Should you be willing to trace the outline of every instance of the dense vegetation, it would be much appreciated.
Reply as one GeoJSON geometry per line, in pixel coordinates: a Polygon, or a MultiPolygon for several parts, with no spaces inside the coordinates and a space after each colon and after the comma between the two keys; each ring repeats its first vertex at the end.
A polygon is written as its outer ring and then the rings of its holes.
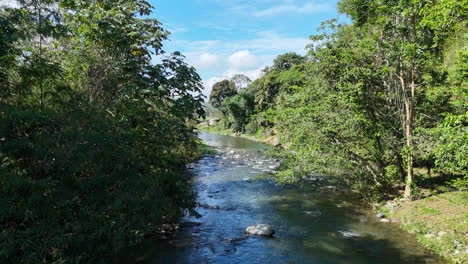
{"type": "Polygon", "coordinates": [[[430,173],[432,169],[457,179],[453,185],[460,189],[467,189],[468,151],[467,111],[468,35],[467,29],[468,0],[406,0],[402,1],[360,0],[342,0],[338,5],[339,11],[350,16],[352,23],[340,23],[334,19],[323,23],[322,34],[311,37],[312,42],[305,57],[292,53],[283,54],[274,61],[274,65],[265,69],[262,77],[254,81],[244,90],[217,103],[228,121],[223,123],[235,131],[252,134],[271,131],[279,137],[282,147],[275,153],[283,159],[283,170],[274,176],[280,182],[294,182],[315,173],[339,176],[369,198],[376,193],[387,193],[401,184],[405,185],[404,197],[411,198],[415,190],[414,168],[426,167],[430,173]]]}
{"type": "Polygon", "coordinates": [[[197,155],[197,141],[191,124],[196,115],[203,115],[200,92],[202,82],[194,69],[185,63],[180,53],[165,55],[161,43],[168,35],[157,20],[148,17],[152,8],[145,0],[106,0],[86,1],[64,0],[18,0],[19,8],[0,8],[0,255],[0,263],[109,263],[119,250],[137,243],[163,223],[170,222],[186,212],[194,213],[194,198],[181,171],[186,163],[197,155]],[[157,65],[151,62],[155,58],[160,61],[157,65]]]}

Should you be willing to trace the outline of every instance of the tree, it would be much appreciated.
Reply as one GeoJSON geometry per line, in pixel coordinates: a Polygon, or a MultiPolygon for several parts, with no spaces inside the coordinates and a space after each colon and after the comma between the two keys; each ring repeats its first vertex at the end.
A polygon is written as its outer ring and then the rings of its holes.
{"type": "Polygon", "coordinates": [[[222,81],[215,83],[212,88],[210,95],[209,103],[215,107],[220,108],[222,103],[224,100],[237,94],[236,86],[235,83],[229,80],[222,80],[222,81]]]}
{"type": "Polygon", "coordinates": [[[274,60],[272,68],[275,70],[282,71],[290,69],[293,65],[298,65],[304,63],[306,60],[306,58],[294,52],[291,52],[280,55],[274,60]]]}
{"type": "Polygon", "coordinates": [[[237,92],[241,92],[241,90],[247,87],[252,82],[250,78],[247,76],[243,74],[235,74],[230,80],[235,83],[237,90],[237,92]]]}
{"type": "Polygon", "coordinates": [[[245,132],[245,125],[250,121],[250,117],[254,111],[254,103],[253,96],[249,94],[245,93],[240,93],[224,100],[221,105],[221,110],[223,113],[226,124],[226,126],[231,128],[235,132],[245,132]]]}
{"type": "Polygon", "coordinates": [[[414,136],[414,128],[419,124],[415,123],[420,114],[424,109],[418,108],[418,100],[428,87],[442,81],[434,66],[440,63],[440,54],[434,32],[430,30],[425,22],[424,13],[420,10],[425,10],[434,4],[429,1],[422,1],[416,0],[383,4],[379,1],[346,0],[340,3],[341,11],[350,15],[354,19],[356,28],[366,31],[368,35],[374,35],[374,45],[376,49],[375,63],[381,70],[380,82],[383,90],[387,94],[386,105],[395,108],[403,130],[404,146],[403,150],[406,164],[406,179],[405,198],[411,198],[412,188],[414,180],[413,172],[415,153],[414,136]]]}
{"type": "Polygon", "coordinates": [[[389,191],[395,183],[405,182],[405,198],[411,198],[414,166],[424,164],[456,168],[455,163],[465,164],[453,149],[465,149],[462,138],[464,122],[449,125],[443,121],[450,112],[457,115],[450,120],[462,120],[467,108],[455,101],[463,101],[464,94],[459,83],[453,85],[447,80],[457,76],[464,76],[463,70],[447,75],[447,69],[454,68],[466,69],[463,63],[453,63],[453,52],[449,50],[450,58],[442,54],[446,42],[460,50],[460,40],[448,41],[446,37],[458,30],[462,32],[466,6],[462,1],[421,1],[417,0],[394,2],[386,1],[342,0],[339,10],[351,16],[353,24],[337,24],[336,20],[324,23],[324,34],[310,37],[314,42],[309,48],[307,63],[297,64],[287,69],[280,66],[289,64],[277,59],[274,66],[249,86],[248,91],[255,95],[256,114],[263,113],[275,127],[289,151],[279,153],[288,169],[276,175],[280,181],[294,181],[313,172],[339,176],[352,184],[367,196],[384,191],[389,191]],[[429,131],[442,124],[446,124],[444,129],[436,129],[434,133],[448,135],[437,140],[429,131]],[[444,152],[447,164],[442,164],[444,152]]]}
{"type": "Polygon", "coordinates": [[[197,138],[193,128],[195,114],[203,115],[201,90],[202,82],[195,69],[185,63],[183,55],[177,52],[165,55],[161,45],[167,34],[156,19],[148,18],[152,8],[145,0],[89,1],[61,0],[19,0],[20,9],[0,9],[0,195],[9,199],[0,199],[0,248],[0,259],[6,263],[101,263],[114,257],[120,250],[137,245],[148,234],[154,233],[161,224],[174,221],[187,213],[196,216],[194,195],[182,172],[185,165],[197,157],[197,138]],[[161,56],[160,64],[152,64],[152,56],[161,56]],[[85,237],[87,246],[82,246],[85,237]]]}

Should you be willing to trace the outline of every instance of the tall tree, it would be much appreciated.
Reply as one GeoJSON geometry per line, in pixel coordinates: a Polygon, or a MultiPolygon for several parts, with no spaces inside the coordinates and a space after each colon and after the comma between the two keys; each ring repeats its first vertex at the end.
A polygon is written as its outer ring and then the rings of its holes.
{"type": "Polygon", "coordinates": [[[233,81],[227,80],[223,80],[219,82],[218,82],[213,85],[212,90],[210,94],[209,103],[215,107],[219,108],[224,100],[237,94],[237,91],[236,86],[233,81]]]}
{"type": "Polygon", "coordinates": [[[240,92],[248,86],[252,81],[249,77],[243,74],[235,74],[230,80],[235,83],[236,87],[238,92],[240,92]]]}
{"type": "Polygon", "coordinates": [[[290,52],[278,56],[274,61],[273,64],[272,69],[280,71],[288,70],[289,69],[294,65],[298,65],[304,63],[306,60],[306,58],[294,52],[290,52]]]}

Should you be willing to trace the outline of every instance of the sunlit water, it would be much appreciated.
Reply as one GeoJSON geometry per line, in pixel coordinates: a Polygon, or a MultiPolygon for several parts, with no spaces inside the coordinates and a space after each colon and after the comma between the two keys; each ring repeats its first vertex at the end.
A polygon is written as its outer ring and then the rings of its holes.
{"type": "Polygon", "coordinates": [[[266,148],[263,144],[240,138],[203,133],[199,137],[219,151],[217,155],[204,158],[189,168],[188,173],[192,179],[194,189],[198,194],[198,212],[203,216],[199,219],[186,217],[180,221],[192,221],[201,222],[199,226],[186,227],[172,237],[166,240],[149,240],[131,253],[133,263],[278,263],[411,263],[445,263],[441,259],[419,245],[413,237],[402,230],[396,224],[379,222],[372,211],[351,195],[329,190],[322,190],[311,186],[279,187],[267,180],[253,180],[257,175],[274,171],[277,161],[264,157],[261,152],[266,148]],[[244,232],[247,226],[260,223],[271,225],[276,231],[275,238],[245,236],[244,232]]]}

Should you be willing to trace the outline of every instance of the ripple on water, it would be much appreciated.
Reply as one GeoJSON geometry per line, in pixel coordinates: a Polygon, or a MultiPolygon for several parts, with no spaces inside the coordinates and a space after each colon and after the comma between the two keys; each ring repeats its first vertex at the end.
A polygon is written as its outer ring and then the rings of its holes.
{"type": "MultiPolygon", "coordinates": [[[[148,263],[311,263],[445,263],[441,259],[418,244],[415,239],[394,225],[379,223],[371,211],[350,195],[333,192],[319,191],[306,185],[302,188],[291,186],[279,187],[266,180],[253,180],[260,172],[273,172],[279,165],[278,161],[263,156],[257,151],[267,149],[264,145],[244,139],[203,133],[199,136],[208,144],[214,146],[218,151],[217,155],[204,158],[192,165],[188,171],[193,183],[194,189],[198,194],[198,202],[208,207],[198,209],[202,214],[201,218],[186,217],[183,221],[201,222],[201,225],[183,228],[172,242],[149,242],[137,250],[139,257],[144,256],[148,263]],[[256,224],[270,224],[277,232],[277,238],[271,239],[244,236],[245,227],[256,224]],[[212,208],[217,205],[219,209],[212,208]]],[[[313,175],[318,179],[322,177],[313,175]]]]}

